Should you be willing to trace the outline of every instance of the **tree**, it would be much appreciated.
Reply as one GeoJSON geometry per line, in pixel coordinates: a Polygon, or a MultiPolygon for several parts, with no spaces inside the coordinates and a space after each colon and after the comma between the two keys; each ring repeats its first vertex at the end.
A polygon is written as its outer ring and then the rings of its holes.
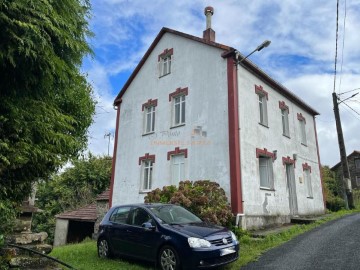
{"type": "Polygon", "coordinates": [[[95,102],[92,96],[92,89],[86,78],[80,71],[80,66],[84,57],[92,52],[85,38],[91,36],[88,26],[90,7],[89,0],[64,0],[60,1],[44,0],[39,1],[25,0],[0,0],[0,92],[1,96],[0,113],[0,200],[21,201],[30,193],[32,183],[40,178],[44,179],[57,170],[69,159],[77,156],[87,145],[87,131],[92,122],[92,117],[95,111],[95,102]]]}
{"type": "Polygon", "coordinates": [[[330,170],[331,169],[327,166],[322,166],[321,168],[324,185],[326,201],[326,208],[332,211],[337,211],[341,209],[345,208],[345,202],[343,198],[343,188],[341,183],[336,177],[334,172],[330,170]]]}
{"type": "Polygon", "coordinates": [[[37,191],[37,201],[36,206],[43,210],[43,212],[35,214],[33,224],[34,226],[33,231],[44,231],[48,232],[50,242],[53,238],[55,226],[55,215],[65,211],[72,210],[94,202],[96,196],[108,188],[110,183],[112,159],[108,156],[98,157],[89,154],[89,157],[85,159],[84,158],[73,160],[72,167],[67,168],[64,172],[58,175],[54,175],[49,181],[44,181],[38,184],[37,191]]]}

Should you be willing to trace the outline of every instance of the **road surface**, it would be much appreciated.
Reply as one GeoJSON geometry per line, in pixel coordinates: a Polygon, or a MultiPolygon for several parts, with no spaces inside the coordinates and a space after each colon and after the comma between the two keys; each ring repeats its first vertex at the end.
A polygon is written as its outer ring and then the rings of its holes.
{"type": "Polygon", "coordinates": [[[338,270],[342,269],[351,270],[360,270],[360,214],[355,214],[340,219],[329,222],[297,237],[286,243],[263,254],[258,261],[250,263],[240,269],[243,270],[259,270],[264,269],[287,270],[314,270],[338,270]]]}

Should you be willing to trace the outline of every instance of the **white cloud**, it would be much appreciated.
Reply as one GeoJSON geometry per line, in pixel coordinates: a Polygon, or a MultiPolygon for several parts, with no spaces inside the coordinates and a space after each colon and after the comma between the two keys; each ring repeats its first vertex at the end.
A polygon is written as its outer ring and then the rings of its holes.
{"type": "MultiPolygon", "coordinates": [[[[244,54],[249,53],[266,38],[272,41],[270,46],[262,51],[251,56],[251,60],[275,79],[291,90],[322,114],[316,118],[321,159],[324,164],[333,165],[339,160],[339,156],[331,95],[333,88],[333,72],[334,68],[336,3],[326,0],[314,1],[310,0],[298,1],[268,0],[251,1],[239,0],[218,1],[214,0],[190,0],[174,1],[158,0],[149,2],[144,0],[93,0],[93,18],[91,25],[96,37],[90,42],[97,53],[94,61],[85,68],[93,81],[99,102],[95,123],[91,129],[90,149],[96,153],[107,153],[107,144],[103,134],[115,128],[115,112],[111,106],[119,89],[113,89],[110,81],[120,75],[133,70],[159,31],[164,26],[200,37],[205,26],[204,6],[214,6],[215,12],[212,22],[213,28],[216,32],[216,41],[234,47],[244,54]]],[[[336,91],[345,91],[360,87],[360,53],[358,29],[360,29],[360,0],[352,0],[347,6],[345,31],[343,27],[344,17],[344,3],[340,3],[339,15],[338,72],[336,91]],[[345,32],[345,48],[341,48],[345,32]],[[343,59],[342,72],[341,76],[341,59],[343,59]]],[[[343,105],[340,106],[347,151],[360,150],[359,139],[359,116],[343,105]]],[[[350,101],[346,103],[360,112],[359,103],[350,101]]]]}

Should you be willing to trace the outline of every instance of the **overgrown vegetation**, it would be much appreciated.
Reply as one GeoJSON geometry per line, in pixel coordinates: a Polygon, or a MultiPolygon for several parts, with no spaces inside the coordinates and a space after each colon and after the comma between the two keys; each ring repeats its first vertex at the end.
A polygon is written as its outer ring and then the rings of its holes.
{"type": "Polygon", "coordinates": [[[206,180],[193,181],[195,182],[187,181],[181,181],[178,187],[174,186],[165,186],[162,190],[158,188],[148,193],[145,199],[145,203],[153,203],[157,202],[178,204],[183,206],[191,211],[206,221],[225,226],[230,226],[233,218],[233,215],[224,190],[220,186],[218,183],[206,180]]]}
{"type": "Polygon", "coordinates": [[[36,206],[43,210],[43,212],[35,214],[33,220],[33,231],[39,232],[44,231],[48,233],[48,241],[52,242],[54,236],[55,224],[56,219],[55,215],[68,210],[73,210],[93,202],[97,195],[101,193],[109,187],[111,174],[111,166],[112,160],[109,156],[97,157],[90,154],[88,158],[82,158],[73,161],[72,166],[68,168],[61,174],[53,176],[51,180],[39,183],[37,193],[37,201],[36,206]]]}
{"type": "Polygon", "coordinates": [[[322,173],[323,179],[325,186],[326,206],[328,210],[333,211],[338,211],[342,209],[345,209],[345,202],[343,198],[343,186],[342,184],[335,175],[335,174],[328,166],[324,166],[320,169],[322,169],[322,173]]]}
{"type": "MultiPolygon", "coordinates": [[[[15,0],[0,1],[0,97],[0,200],[1,204],[0,221],[5,220],[13,207],[19,203],[30,194],[33,183],[39,179],[46,179],[70,159],[76,157],[80,151],[85,149],[87,142],[87,131],[95,111],[95,102],[92,96],[92,87],[87,81],[86,76],[79,71],[83,58],[92,52],[86,40],[92,35],[89,29],[88,21],[90,13],[90,0],[71,0],[57,1],[47,0],[37,1],[15,0]]],[[[0,235],[5,234],[1,226],[0,235]]]]}

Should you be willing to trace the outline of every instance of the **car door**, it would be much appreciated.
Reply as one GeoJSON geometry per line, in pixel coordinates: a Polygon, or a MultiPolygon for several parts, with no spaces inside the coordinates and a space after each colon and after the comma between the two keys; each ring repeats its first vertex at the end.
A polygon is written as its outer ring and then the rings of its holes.
{"type": "Polygon", "coordinates": [[[122,254],[128,254],[128,235],[127,230],[129,226],[128,222],[131,209],[131,206],[122,206],[124,207],[119,207],[114,210],[109,219],[109,221],[111,224],[109,227],[109,240],[114,252],[122,254]]]}
{"type": "Polygon", "coordinates": [[[134,256],[142,258],[146,260],[156,260],[156,252],[161,240],[161,235],[155,226],[156,224],[151,215],[144,209],[140,207],[136,207],[131,211],[129,224],[131,225],[128,229],[128,239],[131,239],[131,249],[134,254],[134,256]],[[143,223],[151,223],[156,228],[152,229],[143,227],[143,223]]]}

